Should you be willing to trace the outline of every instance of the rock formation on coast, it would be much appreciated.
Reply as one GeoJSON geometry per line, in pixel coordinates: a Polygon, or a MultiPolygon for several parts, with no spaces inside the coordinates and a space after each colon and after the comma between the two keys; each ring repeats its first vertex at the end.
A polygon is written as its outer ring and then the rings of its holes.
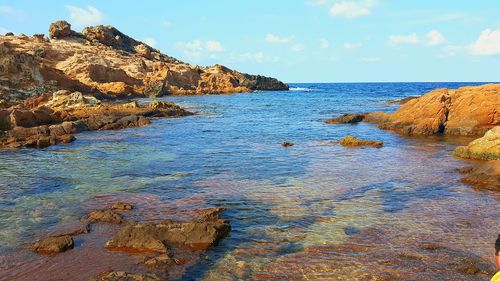
{"type": "Polygon", "coordinates": [[[287,90],[289,86],[273,78],[241,73],[220,65],[205,67],[193,66],[166,55],[142,42],[135,40],[111,26],[99,26],[87,27],[80,33],[71,30],[70,24],[64,21],[58,21],[50,25],[49,34],[50,39],[42,36],[0,36],[0,105],[13,105],[26,98],[58,90],[78,91],[100,97],[118,98],[131,97],[156,97],[166,95],[212,94],[246,92],[257,90],[287,90]]]}
{"type": "Polygon", "coordinates": [[[130,103],[126,102],[116,103],[115,100],[125,100],[130,98],[157,97],[168,95],[216,94],[227,93],[248,92],[256,90],[287,90],[289,86],[273,78],[241,73],[220,65],[206,67],[194,66],[184,63],[124,34],[112,26],[87,27],[80,33],[73,31],[70,24],[64,21],[58,21],[50,25],[49,32],[50,39],[40,35],[29,37],[24,35],[14,36],[0,36],[0,147],[45,147],[51,145],[70,142],[74,140],[73,134],[88,130],[107,130],[148,125],[151,117],[178,117],[192,114],[171,103],[154,102],[149,106],[140,106],[134,102],[130,103]]]}

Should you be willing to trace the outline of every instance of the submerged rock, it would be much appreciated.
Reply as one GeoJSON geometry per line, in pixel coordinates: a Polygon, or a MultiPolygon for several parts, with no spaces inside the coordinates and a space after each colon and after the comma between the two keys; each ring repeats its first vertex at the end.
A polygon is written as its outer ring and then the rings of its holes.
{"type": "Polygon", "coordinates": [[[133,209],[134,207],[135,206],[131,203],[125,202],[119,202],[112,204],[111,209],[116,210],[128,211],[133,209]]]}
{"type": "Polygon", "coordinates": [[[175,263],[174,258],[173,260],[169,254],[162,254],[145,260],[144,265],[151,268],[156,268],[166,266],[175,263]]]}
{"type": "Polygon", "coordinates": [[[186,246],[193,249],[206,249],[215,244],[229,233],[231,227],[227,221],[220,218],[220,214],[224,209],[217,208],[216,211],[201,216],[200,218],[185,222],[168,220],[159,222],[151,222],[132,224],[124,226],[112,239],[106,243],[106,248],[116,250],[136,252],[149,252],[168,253],[167,245],[173,245],[186,246]]]}
{"type": "Polygon", "coordinates": [[[290,147],[294,146],[294,143],[288,141],[284,141],[281,145],[284,147],[290,147]]]}
{"type": "Polygon", "coordinates": [[[378,148],[380,148],[383,146],[383,142],[381,141],[361,140],[354,136],[346,136],[341,140],[338,142],[343,146],[351,147],[366,146],[370,146],[378,148]]]}
{"type": "Polygon", "coordinates": [[[40,241],[31,244],[31,248],[34,252],[42,254],[51,254],[63,252],[69,249],[73,248],[74,244],[73,239],[68,235],[64,235],[62,236],[58,236],[46,238],[40,241]]]}
{"type": "Polygon", "coordinates": [[[160,281],[161,279],[156,276],[157,275],[151,274],[139,274],[123,272],[106,272],[108,273],[104,273],[97,277],[90,279],[90,281],[160,281]]]}
{"type": "Polygon", "coordinates": [[[454,155],[459,157],[472,159],[493,160],[500,160],[500,126],[497,126],[487,132],[486,132],[484,136],[473,141],[466,146],[460,146],[454,149],[454,155]]]}
{"type": "Polygon", "coordinates": [[[487,189],[496,191],[500,191],[500,160],[492,160],[482,163],[478,164],[472,167],[463,168],[458,171],[464,175],[461,181],[474,187],[480,189],[487,189]]]}
{"type": "Polygon", "coordinates": [[[330,124],[352,124],[362,122],[365,116],[362,114],[345,114],[339,117],[328,119],[325,120],[325,123],[330,124]]]}
{"type": "Polygon", "coordinates": [[[83,220],[88,222],[91,223],[105,223],[120,224],[124,222],[124,217],[112,210],[106,209],[104,210],[95,210],[91,212],[87,215],[82,218],[83,220]]]}

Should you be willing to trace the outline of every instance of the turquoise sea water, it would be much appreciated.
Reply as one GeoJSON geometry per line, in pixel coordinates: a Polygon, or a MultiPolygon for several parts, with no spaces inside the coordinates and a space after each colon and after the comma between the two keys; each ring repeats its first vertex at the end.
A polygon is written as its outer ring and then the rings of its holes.
{"type": "MultiPolygon", "coordinates": [[[[209,251],[205,260],[189,269],[185,276],[215,280],[254,277],[269,271],[266,266],[311,247],[342,244],[351,236],[369,229],[398,230],[402,234],[389,246],[403,250],[409,246],[397,239],[404,237],[422,237],[446,242],[450,246],[488,259],[492,242],[500,229],[499,214],[495,208],[500,202],[499,194],[474,190],[458,181],[460,177],[453,169],[469,164],[450,155],[454,147],[471,139],[406,138],[365,123],[354,125],[327,125],[322,120],[342,114],[375,111],[394,111],[399,106],[389,101],[418,95],[439,87],[455,88],[475,83],[365,83],[361,84],[292,84],[290,91],[225,95],[165,97],[198,114],[184,118],[155,120],[150,126],[119,131],[86,132],[78,135],[75,143],[39,149],[0,150],[0,253],[18,252],[25,243],[47,228],[62,223],[76,220],[85,213],[84,204],[101,195],[122,193],[153,196],[180,208],[198,208],[210,206],[224,206],[229,210],[224,214],[231,222],[234,231],[219,246],[209,251]],[[368,148],[349,149],[329,143],[346,135],[384,141],[382,149],[368,148]],[[295,143],[294,147],[284,148],[280,145],[285,140],[295,143]]],[[[355,257],[346,260],[355,263],[355,257]]]]}

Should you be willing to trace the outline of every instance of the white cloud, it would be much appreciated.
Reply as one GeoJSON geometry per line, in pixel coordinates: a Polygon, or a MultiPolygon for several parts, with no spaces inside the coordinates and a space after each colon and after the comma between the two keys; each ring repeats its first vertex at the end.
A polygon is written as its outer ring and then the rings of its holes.
{"type": "Polygon", "coordinates": [[[294,36],[292,35],[293,36],[284,37],[272,34],[273,33],[268,33],[265,38],[265,39],[268,43],[279,44],[285,44],[293,40],[294,36]]]}
{"type": "Polygon", "coordinates": [[[377,62],[381,60],[381,58],[377,57],[364,57],[366,58],[361,58],[360,61],[362,62],[369,63],[373,63],[377,62]]]}
{"type": "Polygon", "coordinates": [[[329,48],[330,44],[328,40],[324,38],[320,39],[320,48],[324,49],[329,48]]]}
{"type": "Polygon", "coordinates": [[[276,63],[280,61],[280,57],[276,56],[272,57],[266,55],[262,52],[246,52],[244,53],[238,54],[232,53],[229,58],[230,63],[231,62],[238,62],[259,63],[264,63],[269,62],[276,63]]]}
{"type": "Polygon", "coordinates": [[[96,8],[92,6],[88,6],[84,8],[68,5],[67,4],[66,9],[69,13],[70,19],[72,24],[79,27],[89,26],[98,24],[102,22],[104,18],[103,14],[96,8]]]}
{"type": "Polygon", "coordinates": [[[194,60],[200,60],[205,58],[209,58],[213,59],[217,57],[215,53],[222,52],[225,50],[223,46],[219,41],[211,40],[204,42],[200,40],[194,40],[190,42],[175,42],[175,47],[182,51],[183,55],[189,59],[194,60]]]}
{"type": "Polygon", "coordinates": [[[222,44],[218,41],[217,41],[210,40],[206,42],[206,49],[210,52],[220,52],[224,51],[224,48],[222,44]]]}
{"type": "Polygon", "coordinates": [[[483,31],[482,31],[478,38],[469,48],[472,54],[484,56],[500,54],[500,30],[493,30],[489,28],[483,31]]]}
{"type": "Polygon", "coordinates": [[[377,0],[360,0],[358,1],[345,1],[336,3],[331,7],[329,12],[333,16],[338,16],[350,19],[368,15],[370,14],[372,9],[377,5],[377,0]]]}
{"type": "Polygon", "coordinates": [[[389,44],[393,45],[400,44],[416,44],[420,42],[420,40],[415,32],[411,34],[407,35],[391,35],[389,38],[389,44]]]}
{"type": "Polygon", "coordinates": [[[145,38],[141,41],[148,45],[152,47],[156,47],[156,40],[154,38],[149,37],[145,38]]]}
{"type": "Polygon", "coordinates": [[[435,30],[432,30],[426,34],[427,40],[428,40],[427,45],[433,46],[442,44],[446,41],[443,35],[439,31],[435,30]]]}
{"type": "Polygon", "coordinates": [[[303,44],[295,44],[291,46],[291,50],[294,52],[299,52],[303,50],[305,49],[303,48],[305,48],[303,44]]]}
{"type": "Polygon", "coordinates": [[[360,43],[345,43],[344,46],[345,49],[354,49],[359,48],[363,45],[360,43]]]}

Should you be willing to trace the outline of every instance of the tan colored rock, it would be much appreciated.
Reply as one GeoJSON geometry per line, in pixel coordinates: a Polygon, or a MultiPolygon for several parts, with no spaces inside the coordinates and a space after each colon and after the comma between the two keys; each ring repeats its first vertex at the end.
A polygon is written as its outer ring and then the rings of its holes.
{"type": "Polygon", "coordinates": [[[149,259],[145,260],[144,265],[151,268],[156,268],[166,266],[175,263],[175,262],[171,257],[169,254],[162,254],[149,259]]]}
{"type": "Polygon", "coordinates": [[[473,141],[466,146],[460,146],[454,149],[454,155],[459,157],[472,159],[493,160],[500,160],[500,126],[497,126],[487,132],[484,136],[473,141]]]}
{"type": "Polygon", "coordinates": [[[32,243],[31,248],[34,252],[44,254],[51,254],[63,252],[69,249],[73,248],[74,244],[73,239],[68,235],[61,236],[51,237],[32,243]]]}
{"type": "Polygon", "coordinates": [[[87,215],[81,219],[90,223],[105,223],[120,224],[124,222],[124,217],[112,210],[111,210],[105,209],[107,210],[95,210],[91,212],[87,215]]]}
{"type": "Polygon", "coordinates": [[[361,140],[354,136],[345,136],[344,138],[339,141],[339,143],[343,146],[350,147],[369,146],[380,148],[383,146],[383,142],[381,141],[361,140]]]}
{"type": "Polygon", "coordinates": [[[71,109],[83,107],[90,107],[99,105],[102,102],[96,98],[92,96],[85,96],[79,92],[74,92],[72,93],[65,90],[61,90],[54,93],[53,94],[52,98],[48,101],[47,106],[57,109],[71,109]]]}
{"type": "Polygon", "coordinates": [[[430,135],[437,134],[460,135],[482,135],[488,130],[500,124],[500,84],[487,84],[489,85],[463,87],[456,90],[444,89],[440,89],[432,91],[418,98],[410,100],[403,104],[399,110],[392,114],[369,114],[365,117],[365,121],[378,123],[381,128],[393,130],[406,135],[430,135]]]}

